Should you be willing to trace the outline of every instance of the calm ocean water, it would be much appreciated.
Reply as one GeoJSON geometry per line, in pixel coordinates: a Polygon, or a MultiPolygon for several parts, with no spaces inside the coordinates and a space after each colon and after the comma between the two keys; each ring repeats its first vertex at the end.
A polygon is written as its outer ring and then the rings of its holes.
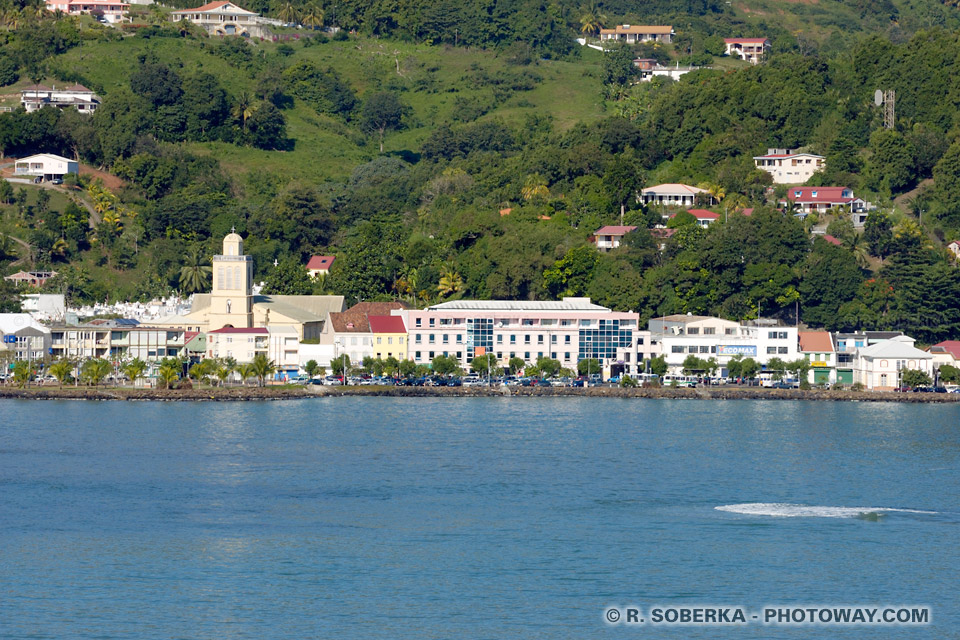
{"type": "Polygon", "coordinates": [[[341,398],[263,403],[0,402],[0,638],[270,639],[275,638],[953,638],[960,637],[960,428],[960,407],[861,403],[500,398],[466,399],[341,398]],[[898,604],[931,606],[933,622],[929,627],[609,627],[601,620],[608,605],[673,606],[798,604],[815,605],[898,604]],[[874,519],[853,518],[864,509],[884,514],[874,519]]]}

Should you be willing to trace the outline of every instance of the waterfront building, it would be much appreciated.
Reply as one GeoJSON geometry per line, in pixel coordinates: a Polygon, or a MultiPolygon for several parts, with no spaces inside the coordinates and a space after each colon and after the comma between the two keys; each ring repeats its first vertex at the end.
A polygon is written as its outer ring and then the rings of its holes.
{"type": "Polygon", "coordinates": [[[811,367],[808,376],[808,382],[812,384],[831,384],[837,382],[836,369],[836,355],[831,334],[826,331],[799,331],[798,336],[800,356],[806,359],[811,367]]]}
{"type": "Polygon", "coordinates": [[[392,357],[398,360],[407,360],[407,331],[402,318],[398,316],[378,316],[370,315],[368,319],[373,339],[374,358],[383,359],[392,357]]]}
{"type": "Polygon", "coordinates": [[[866,390],[891,391],[901,386],[901,374],[903,370],[920,370],[930,375],[932,380],[934,375],[932,354],[918,349],[914,345],[915,340],[909,336],[899,335],[858,349],[854,361],[854,383],[861,382],[866,390]]]}
{"type": "Polygon", "coordinates": [[[49,329],[41,324],[28,313],[1,313],[0,318],[0,354],[8,357],[4,359],[36,361],[45,359],[48,354],[51,341],[51,333],[49,329]]]}
{"type": "Polygon", "coordinates": [[[650,319],[648,326],[653,338],[660,341],[670,374],[682,373],[684,361],[690,354],[704,360],[715,358],[719,368],[717,375],[724,377],[728,375],[727,365],[733,357],[753,358],[764,367],[773,357],[786,361],[797,359],[797,328],[781,326],[777,321],[765,319],[746,324],[715,317],[677,314],[650,319]]]}
{"type": "Polygon", "coordinates": [[[862,332],[833,333],[832,338],[835,349],[836,367],[835,381],[840,384],[849,385],[854,383],[854,363],[857,351],[868,346],[902,335],[900,331],[868,331],[862,332]]]}
{"type": "Polygon", "coordinates": [[[375,358],[377,353],[370,321],[370,316],[389,316],[394,311],[407,308],[407,303],[396,302],[360,302],[345,311],[331,313],[318,342],[324,349],[313,351],[314,357],[321,366],[328,366],[332,360],[346,354],[351,363],[359,365],[365,357],[375,358]]]}
{"type": "Polygon", "coordinates": [[[344,296],[255,295],[252,290],[253,270],[252,257],[243,253],[243,240],[237,233],[230,233],[223,239],[223,254],[213,256],[212,265],[213,275],[212,292],[207,294],[193,294],[190,313],[161,318],[151,323],[156,326],[175,328],[208,333],[223,328],[267,328],[279,326],[290,326],[296,330],[299,340],[315,341],[319,339],[329,313],[342,311],[344,307],[344,296]]]}
{"type": "Polygon", "coordinates": [[[196,334],[188,336],[184,330],[133,326],[126,326],[113,321],[103,324],[55,325],[50,328],[51,339],[50,352],[52,359],[77,359],[104,358],[117,363],[139,358],[147,362],[158,361],[168,357],[187,357],[189,353],[185,346],[196,334]]]}
{"type": "Polygon", "coordinates": [[[235,327],[224,327],[207,333],[207,357],[219,359],[231,358],[239,364],[251,363],[257,354],[267,355],[269,348],[269,333],[266,328],[260,327],[239,328],[235,327]]]}
{"type": "Polygon", "coordinates": [[[535,364],[538,358],[547,357],[559,360],[562,366],[575,370],[579,361],[590,358],[599,360],[606,376],[611,372],[636,373],[644,358],[659,354],[658,345],[651,344],[649,332],[640,330],[638,313],[618,312],[591,302],[589,298],[566,297],[558,301],[459,300],[437,304],[422,310],[396,310],[391,313],[403,318],[408,332],[408,357],[418,364],[429,364],[436,355],[454,356],[466,370],[475,356],[493,353],[502,367],[512,358],[521,358],[528,364],[535,364]]]}

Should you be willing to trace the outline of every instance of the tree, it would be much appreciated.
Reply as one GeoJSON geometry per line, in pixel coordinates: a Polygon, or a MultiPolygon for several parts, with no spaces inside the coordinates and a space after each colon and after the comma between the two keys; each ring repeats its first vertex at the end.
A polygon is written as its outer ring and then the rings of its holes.
{"type": "Polygon", "coordinates": [[[316,2],[311,2],[304,7],[302,18],[302,23],[306,26],[314,30],[322,26],[324,21],[324,12],[316,2]]]}
{"type": "Polygon", "coordinates": [[[256,376],[256,372],[254,368],[252,363],[246,363],[239,365],[236,369],[241,378],[241,382],[245,385],[248,380],[256,376]]]}
{"type": "Polygon", "coordinates": [[[498,360],[495,354],[487,353],[488,354],[476,356],[472,359],[470,367],[473,372],[486,375],[488,371],[494,371],[498,369],[498,360]]]}
{"type": "Polygon", "coordinates": [[[586,358],[579,361],[577,365],[578,374],[582,376],[589,375],[602,374],[602,367],[598,359],[590,358],[586,358]]]}
{"type": "Polygon", "coordinates": [[[741,371],[741,376],[745,379],[754,379],[760,370],[760,365],[752,358],[746,358],[740,363],[741,371]]]}
{"type": "Polygon", "coordinates": [[[70,378],[74,368],[73,363],[66,359],[62,359],[50,365],[48,372],[56,378],[61,388],[66,380],[70,378]]]}
{"type": "Polygon", "coordinates": [[[200,384],[207,382],[211,371],[212,360],[201,360],[201,361],[191,366],[188,372],[189,377],[195,380],[200,384]]]}
{"type": "Polygon", "coordinates": [[[561,364],[559,360],[547,357],[539,357],[536,364],[541,373],[544,378],[549,378],[554,377],[561,368],[561,364]]]}
{"type": "Polygon", "coordinates": [[[371,95],[364,103],[361,114],[362,123],[369,130],[379,132],[379,140],[380,152],[383,153],[383,143],[385,131],[389,129],[393,130],[400,128],[405,111],[405,107],[395,93],[388,91],[380,91],[371,95]]]}
{"type": "Polygon", "coordinates": [[[695,355],[689,354],[685,359],[682,366],[684,374],[688,375],[696,373],[705,373],[707,369],[706,362],[695,355]]]}
{"type": "Polygon", "coordinates": [[[603,83],[615,87],[627,86],[638,71],[633,62],[634,58],[632,50],[627,46],[619,43],[606,50],[603,60],[603,83]]]}
{"type": "Polygon", "coordinates": [[[888,255],[893,236],[892,231],[892,224],[888,215],[880,210],[874,210],[868,214],[864,227],[863,237],[866,242],[871,254],[881,259],[888,255]]]}
{"type": "Polygon", "coordinates": [[[142,360],[136,357],[135,359],[125,364],[122,369],[127,378],[136,386],[137,385],[137,381],[145,375],[147,368],[147,364],[142,360]]]}
{"type": "Polygon", "coordinates": [[[383,371],[389,376],[393,377],[398,375],[400,370],[400,361],[392,355],[383,360],[383,371]]]}
{"type": "Polygon", "coordinates": [[[445,265],[441,270],[439,282],[437,286],[437,291],[439,295],[445,297],[461,291],[463,287],[463,280],[459,273],[450,265],[445,265]]]}
{"type": "Polygon", "coordinates": [[[802,357],[795,360],[791,361],[785,363],[787,372],[789,372],[802,384],[808,381],[808,376],[811,366],[807,358],[802,357]]]}
{"type": "Polygon", "coordinates": [[[960,367],[956,367],[951,365],[942,364],[939,369],[939,378],[941,383],[950,384],[956,384],[960,383],[960,367]]]}
{"type": "Polygon", "coordinates": [[[86,361],[83,366],[81,372],[81,376],[85,379],[88,384],[92,383],[96,388],[110,373],[112,369],[111,363],[101,358],[97,358],[86,361]]]}
{"type": "Polygon", "coordinates": [[[511,357],[508,362],[508,366],[510,370],[511,374],[516,375],[525,368],[527,363],[522,358],[516,357],[511,357]]]}
{"type": "Polygon", "coordinates": [[[585,296],[599,258],[599,254],[593,245],[584,245],[568,250],[564,257],[554,263],[553,267],[544,271],[543,277],[544,287],[555,299],[573,296],[585,296]]]}
{"type": "Polygon", "coordinates": [[[650,372],[661,378],[667,373],[668,367],[665,356],[661,355],[653,358],[650,361],[650,372]]]}
{"type": "Polygon", "coordinates": [[[304,366],[304,370],[309,377],[312,378],[316,376],[320,368],[316,360],[310,358],[304,366]]]}
{"type": "Polygon", "coordinates": [[[227,363],[219,363],[216,367],[213,373],[218,380],[219,386],[223,387],[230,375],[233,371],[234,367],[227,363]]]}
{"type": "Polygon", "coordinates": [[[350,370],[351,363],[349,355],[342,353],[335,357],[331,362],[331,370],[333,375],[346,377],[346,373],[350,370]]]}
{"type": "Polygon", "coordinates": [[[251,363],[254,375],[257,377],[259,387],[264,387],[266,378],[276,371],[276,366],[274,362],[268,358],[268,356],[262,353],[258,353],[254,357],[251,363]]]}
{"type": "Polygon", "coordinates": [[[399,367],[399,371],[401,376],[406,377],[410,377],[415,373],[417,365],[414,361],[408,359],[400,360],[399,367]]]}
{"type": "Polygon", "coordinates": [[[311,295],[313,287],[313,283],[304,265],[298,259],[290,257],[279,262],[277,266],[270,269],[264,281],[263,294],[268,295],[311,295]]]}
{"type": "Polygon", "coordinates": [[[766,366],[771,375],[774,380],[782,380],[784,374],[788,369],[787,363],[777,357],[769,359],[766,366]]]}
{"type": "Polygon", "coordinates": [[[179,367],[176,366],[170,363],[165,363],[160,366],[157,372],[158,381],[164,389],[170,389],[173,383],[179,380],[179,367]]]}
{"type": "Polygon", "coordinates": [[[180,270],[179,282],[182,290],[187,293],[195,293],[204,291],[209,285],[209,278],[213,268],[205,262],[198,249],[194,249],[187,254],[184,266],[180,270]]]}
{"type": "Polygon", "coordinates": [[[740,378],[742,375],[742,365],[744,357],[742,354],[737,354],[728,361],[727,367],[728,375],[733,378],[740,378]]]}
{"type": "Polygon", "coordinates": [[[441,354],[434,357],[431,363],[431,368],[433,372],[439,375],[450,375],[456,372],[459,368],[459,361],[453,356],[445,356],[441,354]]]}
{"type": "Polygon", "coordinates": [[[905,369],[901,371],[900,378],[901,385],[912,388],[925,387],[930,386],[932,382],[930,375],[924,371],[916,369],[905,369]]]}
{"type": "Polygon", "coordinates": [[[24,388],[29,382],[33,374],[29,361],[21,360],[14,363],[12,370],[13,379],[19,388],[24,388]]]}
{"type": "Polygon", "coordinates": [[[261,102],[256,107],[247,121],[247,129],[245,139],[248,144],[256,148],[267,150],[284,148],[288,143],[286,136],[286,124],[284,116],[278,108],[271,102],[261,102]]]}

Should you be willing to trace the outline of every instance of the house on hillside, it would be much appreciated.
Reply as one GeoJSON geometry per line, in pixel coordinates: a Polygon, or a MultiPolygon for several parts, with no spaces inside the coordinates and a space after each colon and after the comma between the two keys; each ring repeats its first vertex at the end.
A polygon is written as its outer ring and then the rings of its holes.
{"type": "Polygon", "coordinates": [[[266,27],[262,25],[259,15],[255,13],[242,8],[226,0],[221,0],[206,4],[196,8],[175,11],[171,13],[171,20],[175,22],[187,20],[203,28],[208,34],[218,36],[238,36],[264,38],[273,35],[266,27]]]}
{"type": "Polygon", "coordinates": [[[667,77],[675,81],[680,79],[680,77],[692,71],[699,69],[699,67],[687,66],[680,66],[679,62],[674,66],[665,66],[660,64],[654,59],[646,59],[638,58],[633,61],[634,65],[639,71],[640,78],[641,82],[650,82],[655,77],[667,77]]]}
{"type": "Polygon", "coordinates": [[[79,174],[79,166],[76,161],[53,154],[39,154],[15,161],[14,177],[22,177],[39,178],[44,181],[53,180],[62,180],[66,174],[79,174]]]}
{"type": "Polygon", "coordinates": [[[122,22],[129,8],[129,4],[112,0],[46,0],[46,8],[53,13],[58,10],[68,15],[95,14],[99,12],[103,17],[103,21],[113,24],[122,22]]]}
{"type": "Polygon", "coordinates": [[[824,167],[825,158],[816,154],[806,153],[799,153],[789,149],[768,148],[767,154],[753,157],[756,168],[768,172],[773,178],[773,182],[777,184],[802,184],[806,182],[818,171],[824,167]]]}
{"type": "Polygon", "coordinates": [[[649,42],[671,43],[675,33],[672,26],[649,26],[627,25],[617,25],[614,29],[600,29],[600,42],[618,41],[630,44],[649,42]]]}
{"type": "Polygon", "coordinates": [[[875,209],[874,205],[854,196],[852,190],[846,187],[792,187],[787,190],[785,198],[780,200],[779,205],[785,209],[793,210],[795,215],[802,218],[812,213],[823,213],[834,208],[847,207],[850,211],[852,222],[858,227],[864,224],[870,210],[875,209]]]}
{"type": "Polygon", "coordinates": [[[600,228],[593,234],[597,248],[601,251],[608,251],[619,247],[622,239],[626,234],[636,230],[637,226],[629,226],[609,225],[600,228]]]}
{"type": "Polygon", "coordinates": [[[742,59],[756,65],[764,59],[771,49],[770,39],[766,38],[724,38],[725,52],[728,56],[742,59]]]}
{"type": "Polygon", "coordinates": [[[28,113],[35,111],[46,106],[56,107],[60,109],[69,108],[75,108],[80,114],[93,114],[100,105],[100,97],[91,90],[79,84],[59,89],[38,84],[29,86],[21,90],[20,103],[28,113]]]}
{"type": "Polygon", "coordinates": [[[947,250],[951,252],[955,258],[960,258],[960,241],[951,241],[947,246],[947,250]]]}
{"type": "Polygon", "coordinates": [[[719,214],[703,209],[689,209],[687,212],[695,217],[699,226],[705,228],[720,218],[719,214]]]}
{"type": "Polygon", "coordinates": [[[26,285],[39,288],[43,286],[50,279],[56,276],[58,272],[52,271],[34,271],[28,272],[24,271],[20,271],[4,278],[7,281],[12,282],[16,285],[26,285]]]}
{"type": "Polygon", "coordinates": [[[641,193],[641,201],[645,204],[651,204],[664,206],[687,207],[692,207],[696,205],[698,196],[710,205],[714,205],[714,199],[706,189],[682,184],[668,183],[643,189],[641,193]]]}
{"type": "Polygon", "coordinates": [[[329,274],[329,271],[332,265],[335,260],[335,256],[312,256],[306,265],[306,269],[310,277],[314,278],[318,276],[325,276],[329,274]]]}

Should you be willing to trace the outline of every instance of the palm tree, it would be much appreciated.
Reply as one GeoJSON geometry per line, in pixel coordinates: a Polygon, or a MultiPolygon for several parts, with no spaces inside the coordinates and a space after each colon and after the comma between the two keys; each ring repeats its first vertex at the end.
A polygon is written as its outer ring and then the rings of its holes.
{"type": "Polygon", "coordinates": [[[527,176],[525,183],[521,190],[521,195],[523,199],[528,201],[549,196],[549,190],[545,179],[540,174],[536,173],[527,176]]]}
{"type": "Polygon", "coordinates": [[[49,373],[55,377],[58,381],[60,389],[62,388],[64,381],[68,379],[73,371],[74,366],[73,363],[66,359],[62,359],[52,364],[49,368],[49,373]]]}
{"type": "Polygon", "coordinates": [[[447,265],[441,269],[441,275],[437,289],[438,293],[442,296],[446,296],[451,295],[463,289],[463,281],[461,276],[451,266],[447,265]]]}
{"type": "Polygon", "coordinates": [[[252,95],[245,91],[241,91],[238,95],[234,106],[232,110],[232,114],[236,119],[240,119],[242,122],[243,131],[246,132],[246,124],[248,120],[253,114],[257,108],[255,101],[252,95]]]}
{"type": "Polygon", "coordinates": [[[214,360],[202,360],[191,367],[189,371],[189,376],[201,384],[208,381],[210,375],[215,364],[214,360]]]}
{"type": "Polygon", "coordinates": [[[262,387],[264,386],[266,377],[275,372],[276,371],[276,367],[273,361],[268,358],[265,354],[259,353],[261,354],[256,354],[251,364],[253,370],[253,374],[258,378],[258,386],[262,387]]]}
{"type": "Polygon", "coordinates": [[[603,27],[603,23],[607,21],[607,16],[603,14],[598,6],[595,2],[591,2],[590,4],[582,8],[580,18],[581,27],[580,31],[585,34],[590,35],[594,35],[603,27]]]}
{"type": "Polygon", "coordinates": [[[122,370],[132,383],[136,386],[138,379],[142,378],[145,374],[147,367],[146,363],[142,360],[137,358],[124,365],[122,370]]]}
{"type": "Polygon", "coordinates": [[[163,384],[164,388],[169,389],[173,383],[179,379],[179,369],[175,366],[169,363],[165,363],[158,369],[158,378],[163,384]]]}
{"type": "Polygon", "coordinates": [[[298,19],[298,12],[295,6],[291,2],[287,1],[282,4],[278,12],[278,18],[285,23],[295,23],[298,19]]]}
{"type": "Polygon", "coordinates": [[[219,386],[223,387],[226,381],[229,377],[233,370],[233,367],[223,363],[220,363],[214,371],[214,375],[215,375],[219,382],[219,386]]]}
{"type": "Polygon", "coordinates": [[[109,374],[112,368],[111,363],[102,358],[98,358],[85,361],[82,370],[82,377],[89,383],[93,383],[96,388],[109,374]]]}
{"type": "Polygon", "coordinates": [[[252,364],[250,363],[245,363],[237,367],[237,372],[240,376],[243,384],[245,385],[248,379],[254,377],[256,373],[252,364]]]}
{"type": "Polygon", "coordinates": [[[13,371],[13,379],[22,390],[29,382],[32,375],[32,371],[30,365],[30,363],[24,360],[21,360],[14,363],[12,371],[13,371]]]}
{"type": "Polygon", "coordinates": [[[191,293],[203,291],[208,286],[208,278],[212,271],[212,267],[204,263],[199,251],[195,249],[188,254],[186,263],[181,269],[179,279],[180,285],[183,291],[191,293]]]}
{"type": "Polygon", "coordinates": [[[315,29],[322,26],[324,21],[324,13],[317,3],[312,2],[306,6],[303,12],[302,21],[305,26],[315,29]]]}
{"type": "Polygon", "coordinates": [[[854,233],[843,239],[843,244],[854,256],[858,265],[862,268],[869,266],[868,248],[862,234],[854,233]]]}

